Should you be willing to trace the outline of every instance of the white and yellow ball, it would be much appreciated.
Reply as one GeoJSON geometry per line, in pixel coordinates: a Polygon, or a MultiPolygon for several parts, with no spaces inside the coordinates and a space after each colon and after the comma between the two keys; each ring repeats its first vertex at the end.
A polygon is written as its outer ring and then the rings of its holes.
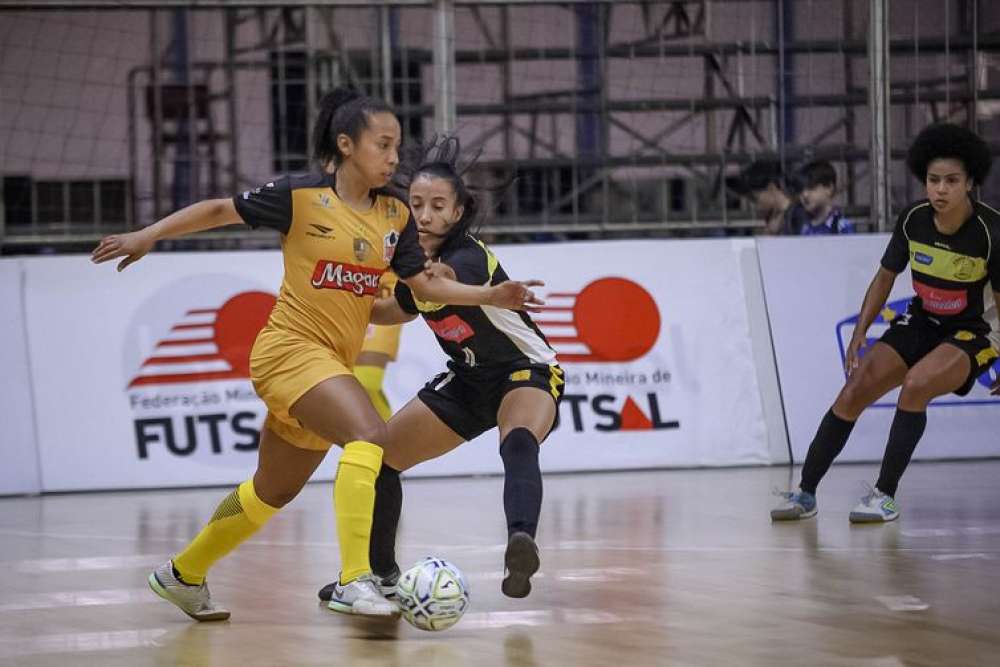
{"type": "Polygon", "coordinates": [[[429,631],[438,631],[446,629],[456,624],[468,608],[470,603],[468,586],[462,573],[455,565],[441,558],[427,557],[417,563],[401,575],[397,589],[397,596],[403,618],[416,628],[429,631]]]}

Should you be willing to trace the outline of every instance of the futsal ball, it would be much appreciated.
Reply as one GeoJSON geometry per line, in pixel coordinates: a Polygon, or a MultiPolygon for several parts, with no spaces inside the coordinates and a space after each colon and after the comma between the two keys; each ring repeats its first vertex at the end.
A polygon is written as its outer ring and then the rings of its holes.
{"type": "Polygon", "coordinates": [[[401,575],[397,588],[397,597],[403,618],[416,628],[429,631],[438,631],[446,629],[456,624],[470,605],[469,590],[463,575],[457,567],[444,559],[428,557],[417,563],[401,575]]]}

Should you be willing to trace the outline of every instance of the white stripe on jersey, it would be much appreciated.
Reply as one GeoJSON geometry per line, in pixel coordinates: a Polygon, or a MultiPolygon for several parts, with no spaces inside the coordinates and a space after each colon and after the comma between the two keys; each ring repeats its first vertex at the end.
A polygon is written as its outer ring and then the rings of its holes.
{"type": "Polygon", "coordinates": [[[552,365],[556,363],[556,354],[534,330],[525,324],[518,313],[510,310],[484,305],[481,309],[494,327],[508,337],[515,346],[533,363],[552,365]]]}
{"type": "Polygon", "coordinates": [[[995,348],[1000,349],[1000,318],[998,318],[998,309],[1000,305],[996,303],[991,285],[988,281],[984,287],[983,302],[984,306],[983,319],[990,327],[991,331],[988,336],[992,344],[995,348]]]}

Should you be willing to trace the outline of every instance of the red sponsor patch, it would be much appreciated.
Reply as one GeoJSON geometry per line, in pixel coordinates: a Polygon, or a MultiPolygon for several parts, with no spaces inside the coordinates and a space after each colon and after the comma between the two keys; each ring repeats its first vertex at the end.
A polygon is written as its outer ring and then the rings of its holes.
{"type": "Polygon", "coordinates": [[[437,336],[443,339],[456,343],[460,343],[473,336],[475,332],[470,325],[457,315],[451,315],[439,321],[427,320],[427,323],[437,336]]]}
{"type": "Polygon", "coordinates": [[[966,290],[947,290],[929,286],[913,279],[913,286],[922,303],[924,310],[931,313],[941,315],[955,315],[965,310],[968,304],[968,296],[966,290]]]}
{"type": "Polygon", "coordinates": [[[310,284],[317,289],[337,289],[351,292],[357,296],[374,296],[378,291],[380,279],[385,270],[327,260],[318,260],[310,284]]]}

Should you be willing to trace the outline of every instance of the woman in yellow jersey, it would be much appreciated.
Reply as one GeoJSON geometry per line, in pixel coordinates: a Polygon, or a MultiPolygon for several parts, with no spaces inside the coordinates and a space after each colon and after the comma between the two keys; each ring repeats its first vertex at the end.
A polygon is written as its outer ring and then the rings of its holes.
{"type": "MultiPolygon", "coordinates": [[[[449,359],[446,371],[431,379],[417,395],[389,420],[384,459],[378,480],[369,559],[384,593],[392,592],[399,575],[394,552],[395,533],[402,502],[399,473],[421,462],[441,455],[497,426],[499,430],[499,450],[505,474],[503,502],[509,536],[504,561],[506,573],[500,589],[508,597],[523,598],[531,591],[530,579],[540,565],[535,539],[542,501],[542,479],[539,463],[539,446],[552,428],[565,382],[554,351],[527,313],[487,306],[447,305],[422,299],[403,283],[397,286],[392,299],[378,300],[372,319],[379,323],[406,322],[421,314],[449,359]]],[[[468,285],[500,285],[508,278],[493,252],[469,233],[482,206],[461,177],[459,140],[450,136],[434,142],[417,168],[409,188],[409,203],[421,246],[436,263],[435,270],[468,285]]],[[[320,599],[331,599],[335,594],[335,582],[320,590],[320,599]]]]}
{"type": "Polygon", "coordinates": [[[157,240],[241,222],[280,230],[284,275],[279,297],[251,352],[251,380],[269,410],[261,434],[256,474],[223,499],[210,521],[185,549],[156,569],[149,577],[150,588],[198,621],[223,620],[231,614],[213,603],[204,579],[209,568],[255,532],[298,493],[334,443],[344,446],[333,491],[342,567],[332,609],[368,615],[392,615],[399,609],[379,593],[369,569],[368,551],[376,480],[387,428],[350,370],[361,346],[382,274],[390,267],[418,293],[445,303],[496,303],[519,308],[534,301],[529,282],[510,286],[471,288],[423,273],[424,258],[405,204],[384,192],[397,167],[401,125],[385,102],[340,89],[329,95],[317,120],[316,147],[336,168],[336,173],[282,177],[231,199],[204,200],[179,211],[137,232],[106,237],[93,252],[92,261],[99,263],[122,257],[119,272],[145,255],[157,240]]]}

